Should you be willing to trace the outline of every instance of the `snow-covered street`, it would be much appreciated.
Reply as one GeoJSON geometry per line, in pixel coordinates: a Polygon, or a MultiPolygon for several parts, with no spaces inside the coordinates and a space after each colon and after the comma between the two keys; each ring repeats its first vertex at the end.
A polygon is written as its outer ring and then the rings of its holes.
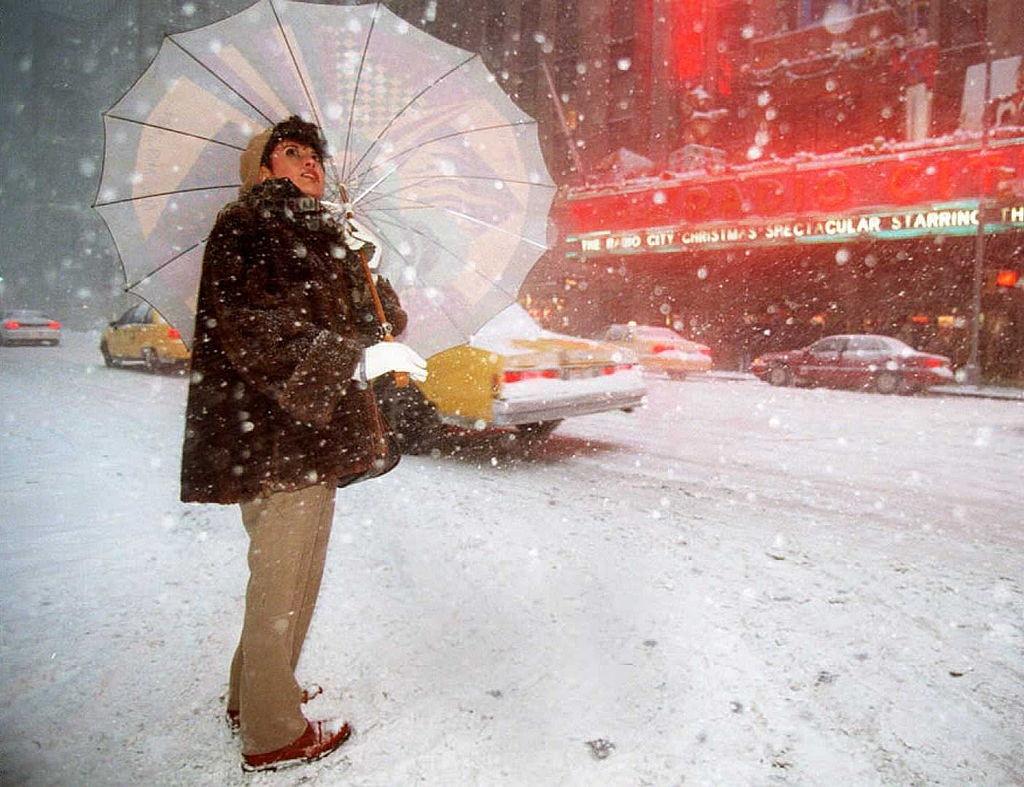
{"type": "Polygon", "coordinates": [[[756,382],[650,380],[647,408],[567,420],[544,446],[529,450],[496,436],[476,436],[451,456],[406,456],[393,474],[341,491],[323,588],[300,668],[301,677],[326,689],[308,708],[310,716],[346,715],[357,732],[338,754],[303,768],[252,777],[241,774],[238,746],[224,723],[221,697],[241,621],[247,540],[236,508],[178,503],[179,458],[186,379],[103,367],[95,334],[67,332],[60,348],[0,348],[0,570],[4,587],[0,608],[0,781],[6,784],[291,784],[302,780],[351,785],[1008,784],[1024,784],[1024,406],[1005,401],[775,388],[756,382]]]}

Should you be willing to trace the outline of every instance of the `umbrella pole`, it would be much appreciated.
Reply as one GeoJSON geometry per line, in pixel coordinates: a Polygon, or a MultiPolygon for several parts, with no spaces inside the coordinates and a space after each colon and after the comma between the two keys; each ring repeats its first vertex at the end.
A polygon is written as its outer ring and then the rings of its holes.
{"type": "MultiPolygon", "coordinates": [[[[373,301],[375,312],[381,325],[386,327],[386,331],[382,339],[389,342],[395,341],[390,329],[390,324],[386,316],[369,266],[368,255],[363,247],[357,251],[368,287],[373,301]]],[[[407,387],[409,383],[409,375],[404,372],[394,372],[393,377],[396,387],[401,388],[407,387]]]]}

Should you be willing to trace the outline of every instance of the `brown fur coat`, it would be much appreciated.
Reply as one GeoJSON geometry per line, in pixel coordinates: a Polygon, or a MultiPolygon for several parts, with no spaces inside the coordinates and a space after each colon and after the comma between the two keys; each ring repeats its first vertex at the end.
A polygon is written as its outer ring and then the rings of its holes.
{"type": "MultiPolygon", "coordinates": [[[[364,348],[379,340],[379,328],[357,251],[346,248],[339,225],[287,180],[266,180],[220,212],[205,249],[196,319],[181,471],[181,496],[184,501],[227,503],[245,501],[270,492],[295,490],[318,483],[343,484],[363,475],[384,473],[397,459],[387,456],[386,425],[379,413],[371,386],[351,380],[364,348]]],[[[377,287],[395,336],[403,330],[407,319],[392,288],[381,278],[377,287]]]]}

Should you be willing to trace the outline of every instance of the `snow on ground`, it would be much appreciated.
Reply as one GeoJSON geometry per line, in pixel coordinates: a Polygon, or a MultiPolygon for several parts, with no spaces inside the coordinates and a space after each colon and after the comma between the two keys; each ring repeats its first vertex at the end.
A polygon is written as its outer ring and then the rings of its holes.
{"type": "Polygon", "coordinates": [[[530,450],[495,435],[459,442],[454,455],[407,457],[391,475],[341,491],[323,591],[300,668],[302,680],[324,684],[326,694],[308,706],[312,715],[345,714],[358,731],[339,753],[313,765],[276,774],[242,775],[237,747],[222,720],[226,669],[240,626],[247,542],[235,507],[183,505],[176,498],[185,379],[101,366],[95,335],[69,333],[60,348],[0,348],[0,680],[0,781],[6,784],[410,784],[555,785],[1024,783],[1024,516],[1024,408],[1013,402],[770,388],[757,382],[651,380],[648,408],[567,420],[544,446],[530,450]]]}

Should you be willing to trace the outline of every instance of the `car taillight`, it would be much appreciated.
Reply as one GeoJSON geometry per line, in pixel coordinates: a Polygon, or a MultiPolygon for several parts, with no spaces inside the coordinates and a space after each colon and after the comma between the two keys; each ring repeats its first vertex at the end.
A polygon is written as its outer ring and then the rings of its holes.
{"type": "Polygon", "coordinates": [[[506,370],[503,374],[502,379],[504,383],[512,383],[524,380],[541,378],[546,379],[559,379],[561,375],[560,369],[544,369],[542,370],[506,370]]]}
{"type": "Polygon", "coordinates": [[[711,348],[705,346],[701,346],[698,351],[702,354],[707,356],[710,358],[712,354],[711,348]]]}
{"type": "Polygon", "coordinates": [[[923,365],[927,368],[937,368],[941,367],[945,365],[945,361],[941,359],[937,358],[925,358],[923,361],[923,365]]]}
{"type": "Polygon", "coordinates": [[[48,323],[48,327],[52,329],[59,330],[61,327],[61,323],[55,320],[50,320],[48,323]]]}
{"type": "Polygon", "coordinates": [[[651,350],[652,353],[656,354],[668,351],[675,349],[669,345],[657,344],[652,347],[651,350]]]}
{"type": "Polygon", "coordinates": [[[610,375],[622,371],[627,371],[633,368],[633,364],[616,364],[603,367],[602,372],[605,375],[610,375]]]}
{"type": "Polygon", "coordinates": [[[169,327],[167,333],[167,338],[176,340],[182,338],[179,330],[173,327],[169,327]]]}
{"type": "Polygon", "coordinates": [[[3,323],[5,329],[11,330],[15,330],[20,328],[21,326],[19,322],[15,320],[8,320],[3,323]]]}

